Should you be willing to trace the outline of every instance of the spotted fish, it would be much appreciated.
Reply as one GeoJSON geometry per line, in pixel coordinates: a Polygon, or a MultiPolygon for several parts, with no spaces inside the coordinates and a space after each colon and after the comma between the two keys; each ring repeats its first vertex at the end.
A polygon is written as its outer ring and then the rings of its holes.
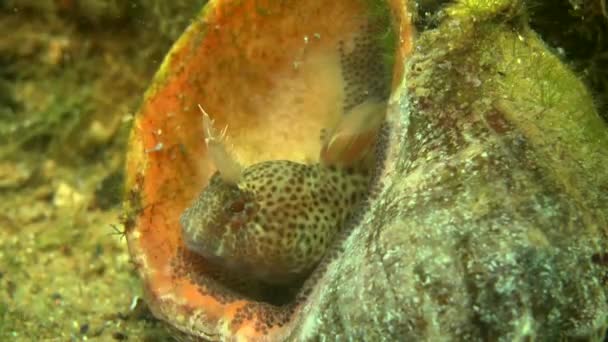
{"type": "Polygon", "coordinates": [[[258,163],[246,168],[237,184],[227,182],[217,173],[212,177],[210,183],[195,202],[183,215],[181,221],[186,246],[192,251],[201,255],[213,263],[221,265],[225,271],[274,284],[290,283],[309,273],[319,261],[354,206],[363,196],[367,188],[368,178],[366,173],[357,172],[351,168],[324,167],[319,164],[307,165],[285,160],[276,160],[258,163]]]}
{"type": "Polygon", "coordinates": [[[339,122],[322,133],[322,146],[317,164],[305,164],[284,160],[265,161],[244,168],[231,156],[224,142],[225,131],[219,133],[215,131],[212,121],[203,109],[206,141],[210,157],[219,171],[212,176],[209,184],[181,217],[182,236],[189,250],[200,255],[223,271],[247,279],[270,284],[288,284],[304,278],[318,263],[367,190],[370,179],[369,165],[373,165],[373,155],[370,151],[383,118],[386,107],[386,81],[383,77],[385,73],[377,69],[381,63],[371,63],[378,58],[367,35],[355,39],[351,47],[340,45],[341,61],[343,67],[345,87],[344,114],[339,122]]]}
{"type": "Polygon", "coordinates": [[[287,284],[302,278],[312,270],[322,257],[335,236],[367,190],[370,177],[366,167],[365,152],[359,153],[360,158],[353,158],[350,146],[357,142],[361,146],[361,137],[368,136],[374,127],[370,122],[380,122],[370,117],[381,115],[384,106],[365,103],[348,115],[325,138],[320,158],[322,162],[310,165],[284,160],[265,161],[243,168],[229,155],[225,146],[221,141],[224,137],[216,133],[209,118],[205,116],[207,143],[214,161],[219,170],[212,177],[209,184],[181,217],[182,234],[185,244],[189,250],[198,254],[227,272],[271,284],[287,284]],[[338,155],[347,156],[341,160],[338,155]],[[338,163],[343,159],[348,163],[338,163]]]}

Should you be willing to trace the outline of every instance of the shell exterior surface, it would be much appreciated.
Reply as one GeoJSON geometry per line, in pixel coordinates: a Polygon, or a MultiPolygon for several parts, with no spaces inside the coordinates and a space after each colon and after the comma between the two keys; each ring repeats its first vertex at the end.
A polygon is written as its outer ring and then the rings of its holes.
{"type": "Polygon", "coordinates": [[[181,224],[186,246],[192,251],[201,255],[221,268],[226,272],[268,283],[291,283],[306,276],[320,260],[356,204],[361,200],[367,189],[369,179],[367,174],[350,169],[309,165],[288,161],[267,161],[250,166],[244,170],[241,180],[236,184],[231,184],[221,179],[217,173],[188,210],[182,215],[181,224]]]}
{"type": "Polygon", "coordinates": [[[604,340],[608,310],[606,290],[607,268],[603,258],[608,248],[608,169],[608,129],[595,110],[592,98],[578,78],[554,55],[518,15],[522,13],[521,1],[455,1],[444,8],[441,22],[435,29],[421,32],[389,104],[390,134],[386,137],[387,156],[378,180],[380,189],[371,197],[368,209],[342,245],[342,252],[332,261],[309,297],[301,321],[293,335],[295,340],[328,339],[338,335],[345,340],[397,340],[426,341],[449,340],[604,340]]]}

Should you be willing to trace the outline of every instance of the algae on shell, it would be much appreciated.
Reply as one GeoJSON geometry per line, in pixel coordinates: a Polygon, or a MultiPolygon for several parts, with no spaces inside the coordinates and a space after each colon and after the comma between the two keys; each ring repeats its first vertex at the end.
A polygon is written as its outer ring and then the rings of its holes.
{"type": "Polygon", "coordinates": [[[420,33],[413,54],[405,65],[404,77],[390,99],[387,159],[379,178],[377,193],[369,199],[369,210],[362,216],[316,285],[299,318],[293,340],[332,338],[378,340],[504,340],[578,338],[602,340],[608,314],[606,291],[606,266],[598,262],[606,254],[608,219],[608,129],[593,107],[593,100],[579,79],[550,51],[520,17],[519,1],[462,1],[449,5],[437,28],[420,33]]]}

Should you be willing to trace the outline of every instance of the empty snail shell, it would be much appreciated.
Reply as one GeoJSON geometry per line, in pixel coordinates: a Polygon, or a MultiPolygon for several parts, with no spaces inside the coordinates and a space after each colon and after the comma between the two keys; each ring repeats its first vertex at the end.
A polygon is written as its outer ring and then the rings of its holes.
{"type": "Polygon", "coordinates": [[[341,338],[345,340],[530,339],[590,338],[602,334],[608,312],[605,259],[608,231],[608,128],[596,113],[590,95],[574,74],[559,61],[520,17],[524,12],[519,1],[453,1],[445,5],[436,28],[412,34],[410,1],[241,1],[211,0],[167,56],[136,117],[127,160],[126,226],[130,253],[140,275],[151,312],[182,333],[206,340],[299,341],[341,338]],[[335,232],[321,244],[303,244],[303,249],[324,247],[299,259],[297,248],[260,253],[260,263],[234,257],[238,250],[299,240],[257,236],[233,244],[228,258],[220,253],[210,228],[226,234],[226,226],[262,230],[276,222],[298,224],[305,221],[309,228],[335,232]],[[293,206],[307,203],[298,197],[281,215],[258,197],[277,202],[283,194],[272,191],[305,184],[310,194],[332,184],[339,190],[325,195],[363,194],[359,207],[308,204],[310,210],[293,215],[293,206]],[[369,176],[359,174],[351,179],[341,172],[360,161],[371,168],[369,176]],[[287,262],[274,270],[267,256],[285,254],[287,262]],[[376,128],[377,116],[364,116],[380,107],[382,130],[366,130],[366,124],[376,128]],[[209,113],[214,125],[203,125],[199,104],[209,113]],[[372,145],[371,160],[365,151],[372,145]],[[364,192],[358,186],[370,182],[364,192]]]}

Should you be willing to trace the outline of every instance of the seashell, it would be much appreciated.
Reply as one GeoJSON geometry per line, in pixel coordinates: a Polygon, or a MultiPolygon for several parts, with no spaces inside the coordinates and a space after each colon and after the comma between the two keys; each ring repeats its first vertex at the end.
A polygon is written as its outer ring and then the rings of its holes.
{"type": "Polygon", "coordinates": [[[608,207],[608,129],[595,110],[589,92],[525,24],[519,1],[455,1],[446,6],[436,28],[421,32],[414,40],[408,1],[221,1],[211,1],[168,53],[135,118],[128,151],[125,221],[130,254],[141,278],[147,302],[154,315],[192,339],[245,341],[316,340],[459,340],[599,338],[605,329],[608,306],[606,295],[608,207]],[[286,160],[306,166],[352,164],[375,142],[373,184],[352,218],[344,223],[323,258],[304,279],[285,285],[255,283],[247,273],[221,266],[187,248],[179,220],[210,180],[216,168],[229,171],[224,181],[237,183],[252,164],[286,160]],[[373,119],[347,115],[371,98],[381,98],[386,122],[379,131],[360,129],[373,119]],[[226,141],[214,146],[204,144],[214,131],[204,127],[199,105],[210,115],[216,130],[225,129],[226,141]],[[389,80],[383,79],[381,56],[393,62],[389,80]],[[383,45],[377,38],[396,33],[394,44],[383,45]]]}

